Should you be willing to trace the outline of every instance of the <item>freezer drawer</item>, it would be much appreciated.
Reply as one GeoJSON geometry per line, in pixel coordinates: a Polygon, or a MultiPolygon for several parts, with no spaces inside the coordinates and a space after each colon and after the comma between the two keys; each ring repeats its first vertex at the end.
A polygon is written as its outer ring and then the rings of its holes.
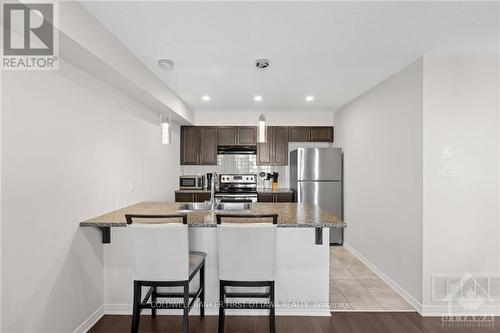
{"type": "MultiPolygon", "coordinates": [[[[329,211],[339,218],[343,218],[342,206],[343,208],[342,197],[342,182],[324,181],[298,181],[297,196],[297,201],[300,202],[316,204],[322,208],[320,209],[329,211]]],[[[343,229],[339,228],[330,229],[330,244],[343,244],[343,229]]]]}
{"type": "Polygon", "coordinates": [[[298,181],[297,198],[297,202],[311,203],[319,206],[323,210],[329,211],[339,218],[342,218],[342,182],[326,181],[298,181]]]}

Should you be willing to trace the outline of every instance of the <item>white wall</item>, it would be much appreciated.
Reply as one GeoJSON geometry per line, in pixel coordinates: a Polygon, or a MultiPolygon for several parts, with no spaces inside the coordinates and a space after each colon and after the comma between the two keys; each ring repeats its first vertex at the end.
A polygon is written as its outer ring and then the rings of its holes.
{"type": "Polygon", "coordinates": [[[397,73],[360,97],[335,114],[336,145],[345,148],[345,219],[349,226],[346,230],[346,243],[372,264],[380,273],[400,287],[400,291],[425,315],[464,313],[473,310],[480,313],[500,313],[499,303],[488,302],[476,309],[466,309],[459,305],[448,308],[448,304],[431,300],[433,274],[479,274],[494,276],[500,273],[499,164],[500,148],[500,103],[500,58],[496,56],[426,56],[397,73]],[[462,176],[457,178],[444,177],[445,168],[461,169],[462,176]],[[452,156],[448,160],[443,158],[443,146],[451,147],[452,156]]]}
{"type": "Polygon", "coordinates": [[[204,110],[195,112],[195,125],[215,125],[219,126],[250,125],[257,125],[259,115],[263,113],[266,117],[267,124],[270,126],[333,126],[333,115],[331,111],[317,110],[295,110],[291,111],[275,110],[269,110],[263,109],[261,110],[235,111],[204,110]]]}
{"type": "Polygon", "coordinates": [[[423,268],[424,304],[426,312],[434,312],[433,308],[436,304],[431,302],[431,274],[436,273],[462,274],[467,273],[500,273],[500,232],[498,210],[499,130],[499,57],[491,56],[433,56],[424,58],[423,158],[424,162],[423,175],[424,212],[423,236],[424,264],[423,268]],[[443,169],[446,165],[462,168],[463,178],[443,178],[443,169]],[[444,144],[452,147],[453,156],[452,160],[443,160],[442,151],[444,144]]]}
{"type": "Polygon", "coordinates": [[[110,245],[102,245],[100,235],[96,229],[79,227],[78,223],[85,219],[143,200],[171,200],[180,171],[179,162],[179,132],[176,126],[172,146],[161,146],[158,115],[117,91],[63,61],[59,71],[2,72],[1,194],[2,204],[2,332],[72,332],[92,314],[102,308],[105,293],[103,265],[113,265],[103,253],[109,252],[110,245]]]}
{"type": "Polygon", "coordinates": [[[349,226],[345,231],[345,242],[397,284],[411,297],[421,303],[422,287],[422,117],[422,60],[418,60],[356,99],[335,113],[336,146],[344,148],[344,196],[345,206],[344,217],[349,226]]]}
{"type": "Polygon", "coordinates": [[[134,54],[112,33],[77,1],[59,1],[59,20],[60,56],[80,68],[137,100],[147,107],[160,112],[171,114],[172,118],[181,123],[191,123],[195,117],[193,111],[167,86],[134,54]]]}

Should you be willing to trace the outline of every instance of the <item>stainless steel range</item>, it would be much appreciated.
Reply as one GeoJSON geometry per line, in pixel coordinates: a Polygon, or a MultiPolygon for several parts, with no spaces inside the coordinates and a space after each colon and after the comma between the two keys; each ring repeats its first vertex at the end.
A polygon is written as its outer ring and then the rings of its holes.
{"type": "Polygon", "coordinates": [[[219,189],[215,195],[216,199],[222,202],[257,202],[257,178],[255,174],[221,174],[219,177],[219,189]]]}

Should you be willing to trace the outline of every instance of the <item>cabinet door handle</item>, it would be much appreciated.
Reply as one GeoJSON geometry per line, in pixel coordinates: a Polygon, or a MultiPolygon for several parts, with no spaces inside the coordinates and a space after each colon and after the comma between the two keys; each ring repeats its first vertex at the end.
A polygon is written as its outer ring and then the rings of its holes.
{"type": "Polygon", "coordinates": [[[312,132],[313,131],[309,130],[309,141],[312,141],[312,132]]]}

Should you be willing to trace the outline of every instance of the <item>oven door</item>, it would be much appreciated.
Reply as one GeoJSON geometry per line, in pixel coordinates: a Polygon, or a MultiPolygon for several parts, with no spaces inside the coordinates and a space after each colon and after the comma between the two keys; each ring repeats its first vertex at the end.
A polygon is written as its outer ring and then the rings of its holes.
{"type": "Polygon", "coordinates": [[[215,195],[215,198],[222,203],[230,203],[234,202],[239,203],[250,203],[257,202],[257,195],[255,194],[240,194],[219,193],[215,195]]]}

